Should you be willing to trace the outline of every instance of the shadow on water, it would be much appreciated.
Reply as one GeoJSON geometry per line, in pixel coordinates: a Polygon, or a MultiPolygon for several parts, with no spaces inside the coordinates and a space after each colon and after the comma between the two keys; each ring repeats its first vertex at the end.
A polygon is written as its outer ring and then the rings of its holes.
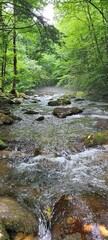
{"type": "Polygon", "coordinates": [[[1,151],[0,170],[1,179],[0,182],[0,195],[7,195],[15,198],[37,215],[39,219],[39,240],[59,240],[64,239],[71,240],[76,239],[80,240],[101,239],[106,239],[106,236],[102,235],[101,225],[107,227],[108,227],[108,206],[107,202],[108,186],[107,168],[108,160],[108,150],[107,145],[101,147],[86,149],[81,143],[80,139],[84,137],[86,133],[96,132],[102,128],[103,118],[106,122],[108,118],[108,104],[103,102],[91,102],[87,100],[75,102],[73,97],[71,100],[71,106],[76,106],[83,109],[83,113],[65,118],[66,119],[58,119],[52,115],[53,107],[48,106],[48,101],[59,97],[67,91],[63,89],[53,89],[48,88],[37,91],[34,96],[29,96],[20,106],[13,108],[14,114],[21,117],[21,121],[5,127],[1,127],[1,136],[5,138],[9,144],[9,150],[1,151]],[[38,111],[37,115],[33,115],[25,114],[25,110],[32,109],[38,111]],[[44,120],[39,122],[36,120],[39,115],[44,116],[44,120]],[[85,225],[89,225],[88,230],[83,228],[85,225]],[[96,124],[101,121],[100,125],[96,124]],[[37,102],[32,102],[37,99],[37,102]]]}

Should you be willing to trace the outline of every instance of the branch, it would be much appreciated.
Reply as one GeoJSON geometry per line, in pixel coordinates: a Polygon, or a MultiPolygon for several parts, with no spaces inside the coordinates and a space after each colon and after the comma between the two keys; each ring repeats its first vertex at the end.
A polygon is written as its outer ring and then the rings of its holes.
{"type": "Polygon", "coordinates": [[[90,1],[92,0],[86,0],[86,2],[90,3],[97,11],[98,9],[98,11],[102,16],[105,20],[107,23],[108,21],[108,20],[105,16],[103,12],[92,2],[90,1]]]}
{"type": "MultiPolygon", "coordinates": [[[[27,13],[31,15],[29,16],[33,19],[35,16],[38,21],[38,25],[39,23],[42,27],[43,26],[47,25],[47,23],[42,15],[43,14],[37,14],[30,9],[30,8],[23,4],[24,5],[20,4],[21,5],[14,3],[16,4],[12,3],[10,4],[12,5],[18,7],[21,9],[22,9],[26,12],[25,13],[29,12],[27,13]]],[[[7,1],[8,2],[0,2],[0,6],[2,4],[9,4],[11,3],[7,1]]],[[[36,8],[31,5],[31,6],[34,10],[36,8]]],[[[36,25],[36,22],[35,23],[36,25]]]]}
{"type": "MultiPolygon", "coordinates": [[[[32,27],[36,25],[37,24],[33,24],[28,26],[22,27],[17,27],[15,28],[16,30],[21,29],[31,28],[32,27]]],[[[13,29],[14,28],[5,28],[5,31],[9,31],[13,29]]],[[[0,31],[3,31],[3,28],[1,28],[0,31]]]]}

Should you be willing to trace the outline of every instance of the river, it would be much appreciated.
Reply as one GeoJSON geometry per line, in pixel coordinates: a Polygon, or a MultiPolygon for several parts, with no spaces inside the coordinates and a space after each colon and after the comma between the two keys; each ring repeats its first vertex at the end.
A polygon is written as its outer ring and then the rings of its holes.
{"type": "MultiPolygon", "coordinates": [[[[0,185],[0,194],[12,196],[22,203],[22,204],[27,206],[40,217],[40,225],[39,229],[40,239],[50,240],[51,236],[49,232],[46,232],[46,236],[43,237],[45,230],[45,226],[41,220],[44,216],[44,212],[49,206],[53,207],[56,201],[63,195],[73,195],[79,197],[91,195],[96,196],[96,202],[97,200],[97,195],[102,204],[98,204],[97,212],[100,213],[100,217],[93,209],[92,215],[95,215],[95,221],[101,221],[101,213],[106,212],[108,206],[106,202],[108,194],[108,145],[100,146],[92,148],[85,148],[80,145],[81,140],[86,134],[96,132],[101,130],[101,126],[96,125],[98,121],[104,119],[108,119],[108,103],[100,101],[91,101],[87,100],[77,101],[73,98],[71,100],[71,106],[75,106],[84,110],[81,114],[71,116],[61,119],[53,116],[52,112],[55,107],[48,106],[48,100],[55,99],[63,95],[68,90],[60,88],[46,88],[36,91],[34,95],[26,99],[20,105],[12,107],[12,112],[17,116],[21,117],[22,121],[17,121],[12,125],[1,128],[1,136],[5,135],[9,139],[11,139],[10,147],[12,151],[8,157],[8,163],[6,166],[6,172],[2,174],[0,185]],[[31,115],[25,114],[25,110],[32,108],[40,113],[36,115],[31,115]],[[36,121],[37,117],[41,115],[45,117],[43,121],[36,121]],[[33,100],[38,100],[37,103],[33,100]]],[[[4,152],[3,161],[4,166],[7,160],[4,152]]]]}

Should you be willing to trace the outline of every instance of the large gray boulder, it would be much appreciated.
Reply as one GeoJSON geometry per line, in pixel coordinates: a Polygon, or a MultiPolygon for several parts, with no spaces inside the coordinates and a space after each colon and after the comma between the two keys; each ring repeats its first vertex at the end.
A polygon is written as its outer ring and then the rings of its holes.
{"type": "Polygon", "coordinates": [[[83,112],[83,110],[76,107],[69,107],[65,108],[61,107],[58,107],[53,110],[53,115],[58,117],[59,118],[65,118],[65,117],[73,115],[78,114],[83,112]]]}

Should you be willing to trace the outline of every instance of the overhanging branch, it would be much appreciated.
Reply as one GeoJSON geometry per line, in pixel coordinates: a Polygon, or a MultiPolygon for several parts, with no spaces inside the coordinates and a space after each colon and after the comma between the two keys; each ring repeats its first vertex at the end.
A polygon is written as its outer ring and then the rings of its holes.
{"type": "Polygon", "coordinates": [[[102,10],[95,5],[91,0],[86,0],[86,2],[87,2],[93,6],[102,16],[105,20],[107,23],[108,21],[108,20],[105,16],[102,10]]]}

